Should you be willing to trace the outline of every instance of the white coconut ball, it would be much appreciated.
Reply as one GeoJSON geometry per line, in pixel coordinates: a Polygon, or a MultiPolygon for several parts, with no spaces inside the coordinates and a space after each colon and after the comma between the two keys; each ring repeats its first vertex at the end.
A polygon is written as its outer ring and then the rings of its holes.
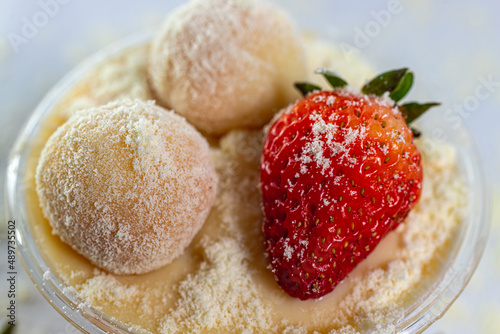
{"type": "Polygon", "coordinates": [[[42,151],[36,173],[37,191],[42,209],[55,234],[95,265],[115,274],[141,274],[157,269],[173,260],[187,247],[206,219],[215,198],[217,178],[207,142],[183,117],[157,106],[153,103],[136,100],[125,100],[77,112],[52,135],[42,151]]]}
{"type": "Polygon", "coordinates": [[[308,77],[306,57],[302,41],[295,25],[284,12],[265,2],[249,0],[194,0],[176,10],[168,16],[161,31],[153,42],[148,69],[149,80],[153,91],[161,104],[175,110],[200,130],[209,134],[220,135],[231,129],[242,127],[259,127],[267,123],[276,111],[297,99],[299,96],[293,86],[294,82],[303,80],[308,77]]]}

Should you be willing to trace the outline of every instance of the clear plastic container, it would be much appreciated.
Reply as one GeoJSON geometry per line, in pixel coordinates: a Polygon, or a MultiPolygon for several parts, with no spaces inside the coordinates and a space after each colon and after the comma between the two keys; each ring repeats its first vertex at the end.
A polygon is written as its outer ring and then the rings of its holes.
{"type": "MultiPolygon", "coordinates": [[[[34,112],[18,139],[9,159],[6,187],[8,206],[8,216],[16,218],[18,251],[25,268],[35,285],[54,308],[76,327],[86,333],[135,333],[109,317],[86,304],[71,290],[58,280],[42,257],[33,238],[25,205],[24,180],[27,161],[35,139],[43,122],[63,96],[91,69],[99,62],[132,46],[136,46],[146,42],[151,38],[152,34],[148,32],[133,36],[101,51],[76,68],[60,81],[47,95],[34,112]]],[[[418,124],[423,131],[438,128],[445,132],[446,141],[457,148],[459,163],[468,187],[469,209],[455,244],[450,252],[448,261],[439,276],[431,287],[420,296],[416,302],[408,306],[403,317],[398,319],[392,324],[398,333],[420,333],[443,315],[467,284],[479,261],[485,245],[489,228],[490,210],[490,192],[485,182],[481,162],[478,157],[477,150],[469,133],[464,127],[454,130],[448,128],[437,114],[431,114],[418,124]]]]}

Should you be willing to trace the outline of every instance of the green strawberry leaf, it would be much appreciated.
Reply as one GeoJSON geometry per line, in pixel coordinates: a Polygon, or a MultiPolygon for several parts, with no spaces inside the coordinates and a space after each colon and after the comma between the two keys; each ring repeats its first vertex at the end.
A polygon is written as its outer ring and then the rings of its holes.
{"type": "Polygon", "coordinates": [[[397,102],[404,98],[411,88],[413,84],[414,77],[412,72],[407,72],[399,82],[397,86],[389,95],[390,98],[395,102],[397,102]]]}
{"type": "Polygon", "coordinates": [[[412,103],[408,103],[401,105],[398,107],[403,116],[408,124],[409,124],[419,117],[429,109],[432,107],[441,105],[440,104],[440,103],[431,102],[431,103],[420,104],[415,102],[410,102],[412,103]]]}
{"type": "Polygon", "coordinates": [[[305,97],[309,94],[315,91],[320,91],[323,89],[322,88],[316,85],[310,83],[304,82],[298,82],[294,84],[297,89],[301,92],[304,97],[305,97]]]}
{"type": "Polygon", "coordinates": [[[404,68],[402,69],[394,70],[383,73],[373,79],[362,87],[362,93],[368,95],[372,95],[381,96],[385,93],[388,92],[392,93],[398,87],[408,71],[408,68],[404,68]]]}
{"type": "Polygon", "coordinates": [[[327,69],[322,68],[318,68],[315,72],[315,73],[323,75],[327,81],[328,81],[332,88],[341,88],[347,86],[348,84],[346,81],[338,76],[333,72],[327,69]]]}

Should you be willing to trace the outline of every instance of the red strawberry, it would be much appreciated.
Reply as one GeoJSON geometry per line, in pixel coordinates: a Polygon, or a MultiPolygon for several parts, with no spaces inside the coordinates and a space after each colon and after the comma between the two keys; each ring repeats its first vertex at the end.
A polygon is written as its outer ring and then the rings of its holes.
{"type": "Polygon", "coordinates": [[[414,144],[412,131],[408,128],[403,113],[411,120],[436,103],[422,105],[411,103],[396,108],[394,103],[407,94],[413,80],[413,74],[403,69],[382,74],[363,87],[364,95],[341,88],[347,83],[326,70],[321,72],[334,87],[334,91],[319,91],[319,87],[307,84],[297,85],[307,96],[285,110],[269,129],[261,161],[261,186],[265,216],[264,229],[267,251],[278,282],[289,295],[302,299],[317,298],[330,292],[361,261],[374,249],[383,237],[402,222],[419,199],[422,181],[421,156],[414,144]],[[376,96],[388,91],[393,100],[376,96]]]}

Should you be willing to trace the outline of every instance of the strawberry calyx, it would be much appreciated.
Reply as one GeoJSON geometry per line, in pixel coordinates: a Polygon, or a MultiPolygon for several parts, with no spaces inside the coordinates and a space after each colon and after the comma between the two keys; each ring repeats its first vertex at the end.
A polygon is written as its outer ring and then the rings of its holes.
{"type": "Polygon", "coordinates": [[[393,70],[383,73],[377,76],[362,87],[361,92],[366,95],[372,95],[381,96],[388,92],[389,92],[389,97],[396,102],[402,99],[409,91],[413,83],[413,72],[408,72],[408,68],[402,68],[404,69],[393,70]]]}
{"type": "Polygon", "coordinates": [[[348,85],[348,82],[338,76],[333,72],[330,70],[322,68],[318,68],[315,72],[315,73],[323,75],[327,81],[328,81],[332,88],[340,88],[344,87],[348,85]]]}
{"type": "MultiPolygon", "coordinates": [[[[408,93],[413,85],[414,79],[414,74],[407,68],[403,68],[385,72],[377,76],[371,80],[362,87],[361,92],[366,95],[373,95],[381,97],[388,93],[388,97],[392,99],[399,110],[402,114],[407,124],[409,124],[414,121],[432,107],[439,106],[441,103],[433,102],[424,103],[410,102],[399,105],[398,104],[408,93]]],[[[315,73],[323,75],[333,89],[343,88],[349,84],[346,81],[332,71],[327,69],[320,68],[315,71],[315,73]]],[[[304,97],[314,92],[323,90],[320,86],[305,82],[299,82],[294,85],[301,92],[304,97]]]]}

